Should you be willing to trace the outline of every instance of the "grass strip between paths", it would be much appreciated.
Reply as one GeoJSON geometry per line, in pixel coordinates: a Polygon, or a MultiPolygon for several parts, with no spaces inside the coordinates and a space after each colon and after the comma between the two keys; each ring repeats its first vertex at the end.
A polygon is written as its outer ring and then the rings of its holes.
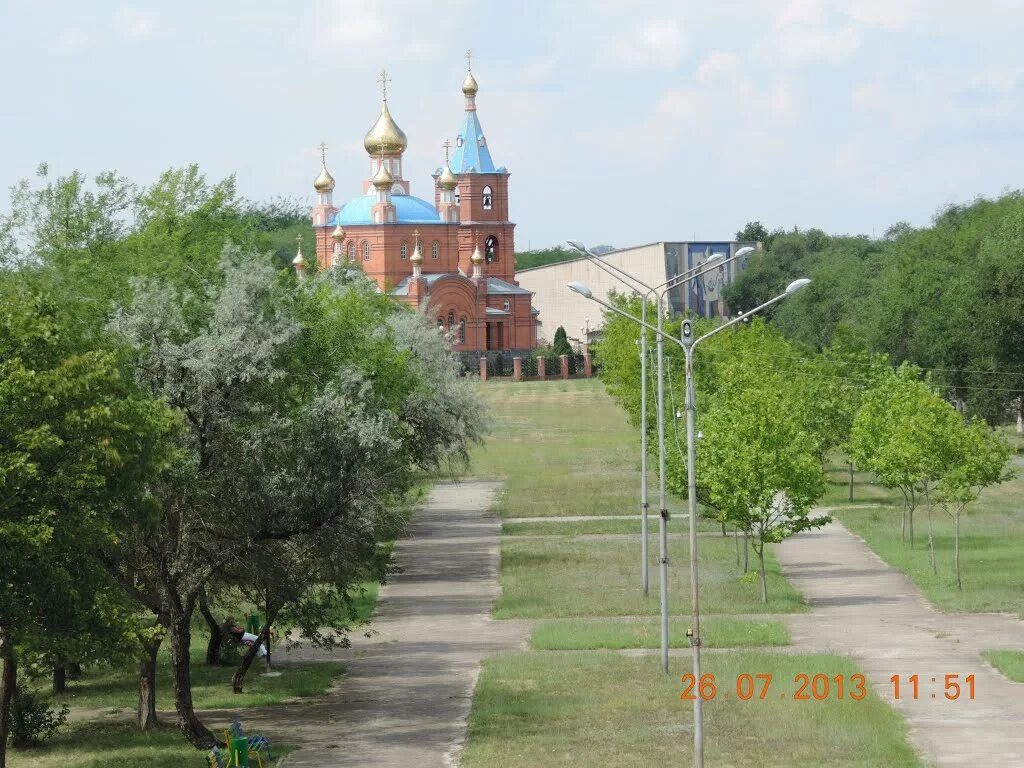
{"type": "MultiPolygon", "coordinates": [[[[534,629],[530,638],[530,648],[536,650],[579,650],[640,648],[651,649],[660,648],[660,623],[652,619],[601,619],[597,620],[550,620],[539,622],[534,629]]],[[[704,648],[719,648],[787,645],[790,641],[788,630],[781,622],[773,620],[747,620],[724,616],[710,616],[702,621],[701,633],[704,648]]],[[[672,619],[669,624],[669,646],[675,648],[691,647],[686,633],[690,625],[689,618],[672,619]]]]}
{"type": "Polygon", "coordinates": [[[1015,682],[1024,683],[1024,651],[993,650],[983,652],[984,658],[992,664],[1002,675],[1015,682]]]}
{"type": "MultiPolygon", "coordinates": [[[[661,674],[657,658],[629,658],[613,652],[587,651],[556,654],[534,652],[503,656],[485,661],[469,720],[469,740],[460,762],[461,768],[586,766],[590,768],[638,768],[659,765],[691,765],[692,756],[692,702],[680,700],[685,662],[674,666],[672,675],[661,674]]],[[[867,698],[860,701],[832,696],[824,700],[794,701],[797,674],[853,675],[858,670],[849,660],[829,655],[792,655],[739,652],[705,656],[704,671],[716,676],[719,694],[705,705],[706,765],[736,768],[792,768],[796,766],[842,766],[846,768],[918,768],[922,765],[907,743],[904,721],[867,687],[867,698]],[[736,679],[742,673],[774,675],[767,698],[740,702],[736,694],[736,679]]]]}

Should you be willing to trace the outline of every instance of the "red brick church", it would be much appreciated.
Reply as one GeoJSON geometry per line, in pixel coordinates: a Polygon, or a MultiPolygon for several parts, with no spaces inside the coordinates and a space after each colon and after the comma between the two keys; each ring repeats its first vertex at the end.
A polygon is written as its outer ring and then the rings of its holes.
{"type": "Polygon", "coordinates": [[[383,97],[380,115],[363,140],[369,159],[369,178],[362,182],[359,194],[337,208],[332,201],[335,182],[324,164],[314,184],[318,200],[312,211],[318,267],[322,269],[345,262],[357,264],[385,291],[401,301],[423,309],[451,337],[454,349],[461,352],[527,350],[536,346],[536,312],[531,305],[532,293],[520,287],[515,279],[513,223],[509,220],[508,170],[503,166],[495,167],[476,110],[478,84],[470,68],[463,82],[464,114],[454,145],[445,141],[445,163],[433,172],[433,204],[412,195],[410,182],[403,175],[403,154],[409,141],[390,113],[387,97],[387,72],[381,74],[383,97]]]}

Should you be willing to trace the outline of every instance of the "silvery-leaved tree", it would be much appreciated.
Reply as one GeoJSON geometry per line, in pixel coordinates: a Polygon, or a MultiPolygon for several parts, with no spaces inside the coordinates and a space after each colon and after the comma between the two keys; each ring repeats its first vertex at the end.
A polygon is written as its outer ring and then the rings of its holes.
{"type": "Polygon", "coordinates": [[[156,492],[161,503],[159,521],[133,530],[116,558],[125,580],[150,585],[168,628],[178,724],[188,739],[199,748],[213,744],[213,736],[193,712],[190,682],[190,621],[200,596],[214,575],[226,582],[251,574],[252,564],[277,555],[274,568],[263,571],[283,605],[302,593],[312,575],[341,589],[366,572],[366,560],[376,556],[377,527],[387,511],[415,482],[417,470],[465,453],[466,443],[483,433],[476,401],[456,386],[454,361],[441,347],[426,345],[423,320],[395,320],[396,314],[411,313],[375,291],[363,275],[332,272],[304,283],[274,269],[267,256],[228,246],[204,294],[187,294],[157,280],[137,281],[132,304],[118,313],[111,326],[137,351],[134,366],[138,381],[180,413],[187,428],[179,446],[180,460],[156,492]]]}

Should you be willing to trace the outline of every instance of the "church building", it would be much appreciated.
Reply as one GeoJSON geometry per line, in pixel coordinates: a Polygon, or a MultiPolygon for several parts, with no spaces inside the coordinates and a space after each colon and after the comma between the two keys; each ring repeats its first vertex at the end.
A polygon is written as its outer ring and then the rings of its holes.
{"type": "Polygon", "coordinates": [[[532,308],[532,295],[515,280],[514,225],[509,219],[508,169],[495,165],[476,110],[478,84],[470,68],[463,82],[464,112],[454,145],[446,139],[444,164],[433,172],[433,204],[412,194],[411,183],[404,177],[403,156],[409,142],[390,112],[387,96],[387,72],[381,72],[382,112],[363,139],[369,162],[369,175],[353,198],[338,207],[333,204],[335,181],[324,164],[314,184],[318,200],[312,210],[318,267],[323,269],[347,262],[358,265],[384,292],[429,314],[450,337],[456,352],[523,351],[536,347],[537,312],[532,308]]]}

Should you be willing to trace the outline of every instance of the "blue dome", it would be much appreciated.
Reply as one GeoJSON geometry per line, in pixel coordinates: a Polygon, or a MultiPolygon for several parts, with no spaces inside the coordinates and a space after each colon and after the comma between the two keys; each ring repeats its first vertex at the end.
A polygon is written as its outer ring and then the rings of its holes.
{"type": "MultiPolygon", "coordinates": [[[[409,195],[402,195],[392,194],[391,200],[396,212],[396,223],[440,223],[440,217],[433,205],[419,198],[409,195]]],[[[343,205],[336,215],[332,223],[344,226],[349,225],[362,225],[373,224],[372,213],[372,208],[377,199],[374,195],[364,195],[353,198],[343,205]]]]}

